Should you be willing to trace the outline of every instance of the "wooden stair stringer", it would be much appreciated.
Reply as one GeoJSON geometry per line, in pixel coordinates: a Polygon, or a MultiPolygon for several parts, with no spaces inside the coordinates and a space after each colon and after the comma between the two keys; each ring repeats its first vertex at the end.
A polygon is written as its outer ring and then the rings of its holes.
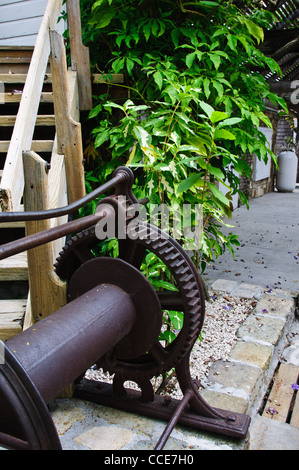
{"type": "MultiPolygon", "coordinates": [[[[5,341],[19,333],[35,320],[31,318],[30,295],[29,290],[27,299],[0,299],[0,340],[5,341]]],[[[3,58],[3,47],[0,51],[0,79],[5,85],[4,91],[9,87],[9,91],[0,94],[0,104],[6,106],[13,106],[17,107],[21,101],[22,95],[22,85],[26,82],[27,75],[23,69],[22,73],[3,73],[3,66],[5,61],[3,58]]],[[[27,251],[0,261],[0,283],[5,285],[6,282],[17,283],[20,281],[28,281],[28,274],[27,251]]],[[[32,141],[31,149],[35,152],[52,154],[56,151],[54,139],[35,140],[32,141]]],[[[55,127],[55,115],[38,115],[36,121],[36,127],[41,128],[55,127]]],[[[8,127],[13,127],[17,116],[13,114],[5,114],[0,117],[0,127],[4,129],[8,127]]],[[[41,93],[40,104],[53,105],[53,92],[48,90],[41,93]]],[[[25,222],[15,222],[11,223],[0,223],[0,230],[5,229],[25,229],[25,222]]],[[[0,140],[0,153],[6,154],[9,148],[10,140],[0,140]]],[[[51,85],[51,75],[45,74],[44,84],[51,85]]],[[[27,57],[18,62],[25,64],[29,64],[30,62],[27,57]]],[[[0,184],[2,177],[3,171],[1,168],[0,173],[0,184]]],[[[15,60],[8,60],[9,63],[15,63],[15,60]]],[[[19,210],[23,210],[23,205],[21,205],[19,210]]]]}

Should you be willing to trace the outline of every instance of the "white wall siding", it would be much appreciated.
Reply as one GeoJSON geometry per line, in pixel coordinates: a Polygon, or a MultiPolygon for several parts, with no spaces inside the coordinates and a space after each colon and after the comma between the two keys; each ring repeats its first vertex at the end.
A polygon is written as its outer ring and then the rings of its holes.
{"type": "MultiPolygon", "coordinates": [[[[47,4],[48,0],[0,0],[0,46],[33,46],[35,42],[47,4]]],[[[58,25],[58,29],[61,34],[64,30],[65,26],[62,20],[58,25]]]]}
{"type": "MultiPolygon", "coordinates": [[[[268,156],[268,160],[266,164],[263,160],[259,160],[255,154],[254,156],[254,161],[252,179],[254,181],[259,181],[266,178],[269,178],[271,174],[271,160],[270,156],[268,156]]],[[[272,129],[264,127],[260,127],[259,129],[265,136],[267,140],[269,146],[271,149],[272,143],[272,136],[273,132],[272,129]]]]}

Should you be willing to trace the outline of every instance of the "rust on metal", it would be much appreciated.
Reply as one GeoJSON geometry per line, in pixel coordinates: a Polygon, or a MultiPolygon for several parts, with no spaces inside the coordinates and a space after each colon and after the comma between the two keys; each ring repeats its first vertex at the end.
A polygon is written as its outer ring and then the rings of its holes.
{"type": "Polygon", "coordinates": [[[4,245],[0,247],[0,259],[13,255],[70,234],[74,234],[60,253],[55,266],[56,274],[68,284],[68,304],[8,341],[4,346],[6,359],[4,364],[0,364],[0,444],[9,448],[55,449],[60,447],[58,436],[46,406],[54,397],[70,383],[76,382],[74,397],[164,420],[169,422],[156,446],[157,451],[162,449],[177,423],[236,438],[245,438],[251,418],[242,414],[214,408],[203,399],[190,373],[190,353],[203,325],[205,310],[205,297],[201,279],[194,265],[179,243],[154,226],[140,220],[132,229],[129,209],[137,200],[132,192],[133,174],[128,168],[121,167],[114,172],[112,179],[84,198],[63,208],[35,213],[0,214],[0,221],[33,220],[71,214],[91,200],[115,188],[114,194],[101,200],[94,214],[4,245]],[[106,237],[97,233],[96,224],[106,216],[114,218],[115,225],[121,219],[125,227],[119,227],[124,235],[117,240],[119,253],[118,258],[95,256],[97,245],[106,237]],[[153,253],[169,269],[176,291],[155,290],[140,269],[147,253],[153,253]],[[151,380],[171,370],[175,371],[183,396],[181,401],[155,395],[151,380]],[[164,311],[174,310],[183,314],[183,326],[171,344],[160,340],[164,311]],[[113,384],[82,379],[87,369],[94,364],[113,375],[113,384]],[[128,380],[139,384],[140,391],[130,390],[124,385],[128,380]],[[121,203],[119,196],[124,196],[121,203]]]}

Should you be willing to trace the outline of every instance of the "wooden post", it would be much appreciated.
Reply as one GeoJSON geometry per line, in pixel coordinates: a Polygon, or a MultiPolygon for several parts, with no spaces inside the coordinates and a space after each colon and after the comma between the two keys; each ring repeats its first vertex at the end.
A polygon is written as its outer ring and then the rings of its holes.
{"type": "Polygon", "coordinates": [[[71,203],[81,198],[85,195],[85,186],[83,160],[83,154],[81,130],[81,125],[72,118],[68,87],[68,78],[65,49],[62,36],[55,31],[50,31],[51,54],[50,57],[52,76],[54,104],[58,153],[65,156],[65,160],[67,180],[68,202],[71,203]]]}
{"type": "MultiPolygon", "coordinates": [[[[54,271],[54,255],[51,243],[31,249],[27,251],[28,266],[29,284],[31,304],[31,317],[33,323],[49,315],[67,303],[66,292],[66,285],[58,277],[54,271]]],[[[46,163],[41,157],[33,151],[23,152],[23,159],[25,183],[24,194],[24,210],[29,211],[44,210],[48,209],[48,189],[46,163]]],[[[50,220],[34,221],[26,222],[26,235],[30,235],[50,228],[51,224],[50,220]]]]}
{"type": "Polygon", "coordinates": [[[70,42],[72,70],[76,70],[78,74],[79,98],[80,110],[90,110],[92,107],[92,92],[91,73],[90,66],[89,49],[82,44],[81,25],[80,0],[67,0],[68,21],[70,42]]]}
{"type": "MultiPolygon", "coordinates": [[[[58,277],[54,271],[54,261],[56,257],[55,248],[55,244],[48,243],[27,251],[29,283],[30,294],[27,300],[31,302],[26,312],[27,317],[24,327],[25,329],[32,325],[37,321],[53,313],[62,307],[67,303],[66,283],[62,282],[58,277]],[[29,313],[32,318],[27,318],[29,313]]],[[[48,192],[48,178],[46,162],[38,155],[34,152],[31,151],[27,152],[23,152],[23,158],[25,185],[24,192],[24,211],[44,210],[49,208],[51,198],[48,192]]],[[[26,235],[49,229],[54,222],[50,220],[32,221],[26,223],[26,235]]],[[[59,397],[69,398],[73,396],[73,384],[71,384],[60,393],[59,397]]],[[[59,198],[60,191],[55,193],[59,198]]],[[[63,158],[62,156],[59,163],[61,165],[63,158]]]]}

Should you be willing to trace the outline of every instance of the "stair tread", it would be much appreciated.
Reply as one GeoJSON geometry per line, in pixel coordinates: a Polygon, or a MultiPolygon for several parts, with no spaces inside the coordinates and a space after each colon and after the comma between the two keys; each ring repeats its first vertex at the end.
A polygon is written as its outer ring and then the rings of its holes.
{"type": "MultiPolygon", "coordinates": [[[[17,222],[0,222],[0,232],[1,230],[1,229],[12,228],[25,228],[25,222],[23,221],[19,221],[17,222]]],[[[0,170],[0,185],[3,172],[3,170],[0,170]]],[[[24,206],[22,204],[20,207],[20,211],[22,211],[24,210],[24,206]]]]}
{"type": "Polygon", "coordinates": [[[28,271],[27,256],[26,251],[2,260],[0,260],[0,281],[15,280],[28,280],[28,271]]]}
{"type": "MultiPolygon", "coordinates": [[[[14,103],[18,103],[21,101],[22,95],[22,90],[13,90],[15,91],[4,93],[0,93],[0,104],[14,103]]],[[[53,92],[42,92],[40,102],[43,103],[53,103],[53,92]]]]}
{"type": "Polygon", "coordinates": [[[22,324],[26,310],[27,303],[27,299],[11,299],[7,300],[0,300],[0,340],[5,341],[16,335],[22,331],[22,324]]]}
{"type": "MultiPolygon", "coordinates": [[[[53,148],[53,145],[54,141],[52,140],[34,140],[33,142],[32,140],[31,150],[35,151],[36,152],[51,152],[53,148]]],[[[2,140],[4,141],[0,141],[0,152],[7,152],[9,147],[10,141],[8,140],[2,140]]],[[[1,177],[1,169],[0,171],[0,179],[1,177]]]]}
{"type": "MultiPolygon", "coordinates": [[[[4,83],[25,83],[27,77],[27,73],[0,73],[0,81],[4,83]]],[[[44,83],[52,83],[52,77],[50,73],[46,73],[44,80],[44,83]]]]}
{"type": "Polygon", "coordinates": [[[31,57],[9,56],[11,57],[7,56],[6,57],[0,56],[0,64],[8,64],[23,63],[27,64],[31,62],[31,57]]]}
{"type": "MultiPolygon", "coordinates": [[[[39,126],[51,126],[55,125],[55,115],[38,115],[36,121],[36,125],[39,126]]],[[[9,127],[14,126],[16,120],[16,116],[12,115],[1,115],[0,118],[0,127],[9,127]]]]}

